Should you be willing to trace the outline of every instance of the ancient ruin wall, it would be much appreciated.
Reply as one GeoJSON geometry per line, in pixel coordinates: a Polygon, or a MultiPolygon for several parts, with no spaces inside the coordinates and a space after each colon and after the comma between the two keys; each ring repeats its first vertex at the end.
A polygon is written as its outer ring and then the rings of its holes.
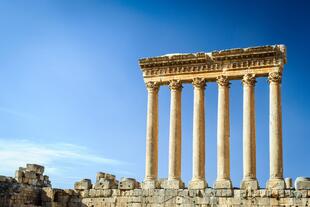
{"type": "Polygon", "coordinates": [[[58,189],[50,187],[50,182],[44,182],[40,177],[42,178],[44,167],[37,165],[26,165],[29,167],[17,169],[16,178],[0,176],[0,206],[3,207],[128,207],[139,207],[182,206],[194,207],[221,206],[310,206],[310,179],[298,178],[295,183],[295,188],[289,185],[292,183],[287,183],[288,188],[284,190],[269,190],[265,189],[253,190],[231,189],[218,189],[208,188],[201,190],[177,189],[141,189],[139,184],[136,180],[129,178],[125,178],[120,181],[116,180],[115,176],[110,174],[99,172],[96,177],[96,181],[92,184],[91,180],[85,179],[75,183],[75,189],[58,189]],[[22,174],[20,169],[24,169],[26,173],[22,174]],[[38,174],[36,169],[40,169],[38,174]],[[29,178],[33,180],[29,183],[29,178]]]}

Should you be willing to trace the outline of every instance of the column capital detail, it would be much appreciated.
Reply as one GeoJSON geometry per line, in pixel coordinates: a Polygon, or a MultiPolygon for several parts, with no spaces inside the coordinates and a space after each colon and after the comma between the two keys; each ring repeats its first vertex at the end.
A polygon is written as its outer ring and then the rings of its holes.
{"type": "Polygon", "coordinates": [[[182,84],[180,80],[172,80],[169,82],[169,86],[170,90],[181,90],[183,88],[182,84]]]}
{"type": "Polygon", "coordinates": [[[192,83],[194,87],[195,88],[199,88],[204,89],[206,85],[206,80],[203,78],[194,78],[192,81],[192,83]]]}
{"type": "Polygon", "coordinates": [[[253,74],[247,73],[249,74],[245,74],[243,77],[242,82],[244,86],[254,86],[256,82],[256,79],[255,74],[253,74]]]}
{"type": "Polygon", "coordinates": [[[147,91],[148,90],[158,91],[159,89],[159,83],[158,82],[150,81],[148,82],[146,82],[147,91]]]}
{"type": "Polygon", "coordinates": [[[268,77],[269,83],[281,83],[282,77],[282,76],[281,72],[273,72],[269,73],[268,77]]]}
{"type": "Polygon", "coordinates": [[[217,77],[217,81],[218,85],[226,87],[229,87],[230,83],[228,77],[223,75],[221,75],[217,77]]]}

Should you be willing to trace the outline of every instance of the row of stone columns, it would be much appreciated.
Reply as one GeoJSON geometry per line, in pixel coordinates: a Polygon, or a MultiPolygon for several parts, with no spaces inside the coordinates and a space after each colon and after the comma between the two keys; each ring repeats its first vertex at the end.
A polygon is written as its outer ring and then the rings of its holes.
{"type": "MultiPolygon", "coordinates": [[[[158,95],[159,85],[155,82],[147,82],[148,96],[147,132],[146,145],[146,173],[145,180],[143,184],[143,188],[156,188],[161,187],[171,189],[176,189],[184,187],[181,178],[181,99],[182,83],[177,80],[173,80],[168,84],[171,91],[170,120],[169,147],[169,166],[168,179],[160,185],[157,179],[158,173],[158,95]]],[[[254,90],[256,81],[254,74],[245,74],[242,80],[243,86],[243,179],[241,183],[241,188],[248,189],[259,189],[258,182],[256,178],[256,140],[255,117],[255,97],[254,90]]],[[[270,86],[270,174],[270,178],[267,184],[267,188],[276,189],[281,189],[285,188],[285,183],[283,179],[282,135],[281,94],[281,73],[277,72],[269,73],[268,79],[270,86]]],[[[230,129],[229,106],[229,81],[228,77],[222,75],[217,78],[218,88],[218,111],[217,134],[217,178],[213,188],[224,189],[229,189],[233,187],[230,177],[230,129]]],[[[204,97],[206,81],[201,78],[194,78],[192,83],[194,87],[193,137],[193,166],[192,179],[189,184],[189,189],[203,189],[207,187],[207,183],[205,179],[205,108],[204,97]]]]}

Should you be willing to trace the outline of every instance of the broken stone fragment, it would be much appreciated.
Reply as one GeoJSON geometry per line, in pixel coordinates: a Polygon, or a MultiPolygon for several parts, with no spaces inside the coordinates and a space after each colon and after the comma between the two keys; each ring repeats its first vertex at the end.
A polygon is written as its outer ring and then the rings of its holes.
{"type": "Polygon", "coordinates": [[[102,172],[98,172],[96,175],[96,182],[97,182],[102,178],[106,179],[107,180],[115,180],[115,175],[110,174],[102,172]]]}
{"type": "Polygon", "coordinates": [[[139,188],[139,184],[135,179],[131,178],[122,178],[120,182],[119,183],[119,189],[124,190],[131,190],[137,188],[139,188]]]}
{"type": "Polygon", "coordinates": [[[84,179],[80,181],[79,181],[74,184],[74,189],[77,190],[87,190],[92,188],[91,180],[89,179],[84,179]]]}
{"type": "Polygon", "coordinates": [[[34,173],[42,175],[44,172],[44,166],[39,165],[35,164],[27,164],[26,167],[26,171],[30,172],[34,172],[34,173]]]}
{"type": "Polygon", "coordinates": [[[293,188],[292,179],[293,178],[288,178],[290,177],[286,178],[285,179],[285,184],[287,189],[292,189],[293,188]]]}
{"type": "Polygon", "coordinates": [[[35,172],[31,171],[26,171],[24,174],[26,178],[32,179],[36,179],[37,177],[35,172]]]}
{"type": "Polygon", "coordinates": [[[295,181],[295,188],[298,190],[310,190],[310,178],[308,177],[297,177],[297,179],[295,181]]]}
{"type": "Polygon", "coordinates": [[[94,189],[100,190],[103,189],[109,189],[116,188],[116,184],[115,180],[109,180],[104,178],[100,178],[99,181],[98,180],[94,186],[94,189]]]}
{"type": "Polygon", "coordinates": [[[13,180],[13,178],[11,177],[5,176],[1,176],[0,174],[0,182],[12,182],[13,180]]]}
{"type": "Polygon", "coordinates": [[[22,178],[23,180],[24,175],[23,171],[19,170],[17,170],[15,174],[15,179],[16,179],[18,183],[22,183],[22,178]]]}

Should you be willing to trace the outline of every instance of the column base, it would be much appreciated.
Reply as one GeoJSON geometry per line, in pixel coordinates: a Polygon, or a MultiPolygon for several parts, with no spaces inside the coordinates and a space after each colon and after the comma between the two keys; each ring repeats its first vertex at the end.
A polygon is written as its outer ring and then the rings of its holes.
{"type": "Polygon", "coordinates": [[[255,190],[259,189],[259,184],[257,180],[258,179],[243,179],[243,181],[241,183],[240,188],[242,189],[255,190]]]}
{"type": "Polygon", "coordinates": [[[224,179],[222,180],[217,180],[214,185],[214,188],[217,189],[231,189],[233,188],[232,183],[230,179],[224,179]]]}
{"type": "Polygon", "coordinates": [[[279,179],[273,178],[275,179],[271,179],[267,182],[266,187],[268,189],[279,189],[277,190],[285,189],[286,187],[284,179],[279,179]]]}
{"type": "Polygon", "coordinates": [[[207,182],[203,179],[196,179],[191,181],[190,182],[188,188],[191,189],[198,189],[196,190],[200,189],[204,189],[208,187],[207,182]]]}
{"type": "Polygon", "coordinates": [[[175,179],[168,180],[170,179],[166,180],[164,180],[161,184],[161,188],[168,189],[182,189],[184,188],[184,184],[181,180],[175,179]]]}
{"type": "Polygon", "coordinates": [[[159,181],[154,179],[155,180],[146,180],[142,182],[141,187],[143,189],[159,189],[160,187],[160,183],[159,181]]]}

